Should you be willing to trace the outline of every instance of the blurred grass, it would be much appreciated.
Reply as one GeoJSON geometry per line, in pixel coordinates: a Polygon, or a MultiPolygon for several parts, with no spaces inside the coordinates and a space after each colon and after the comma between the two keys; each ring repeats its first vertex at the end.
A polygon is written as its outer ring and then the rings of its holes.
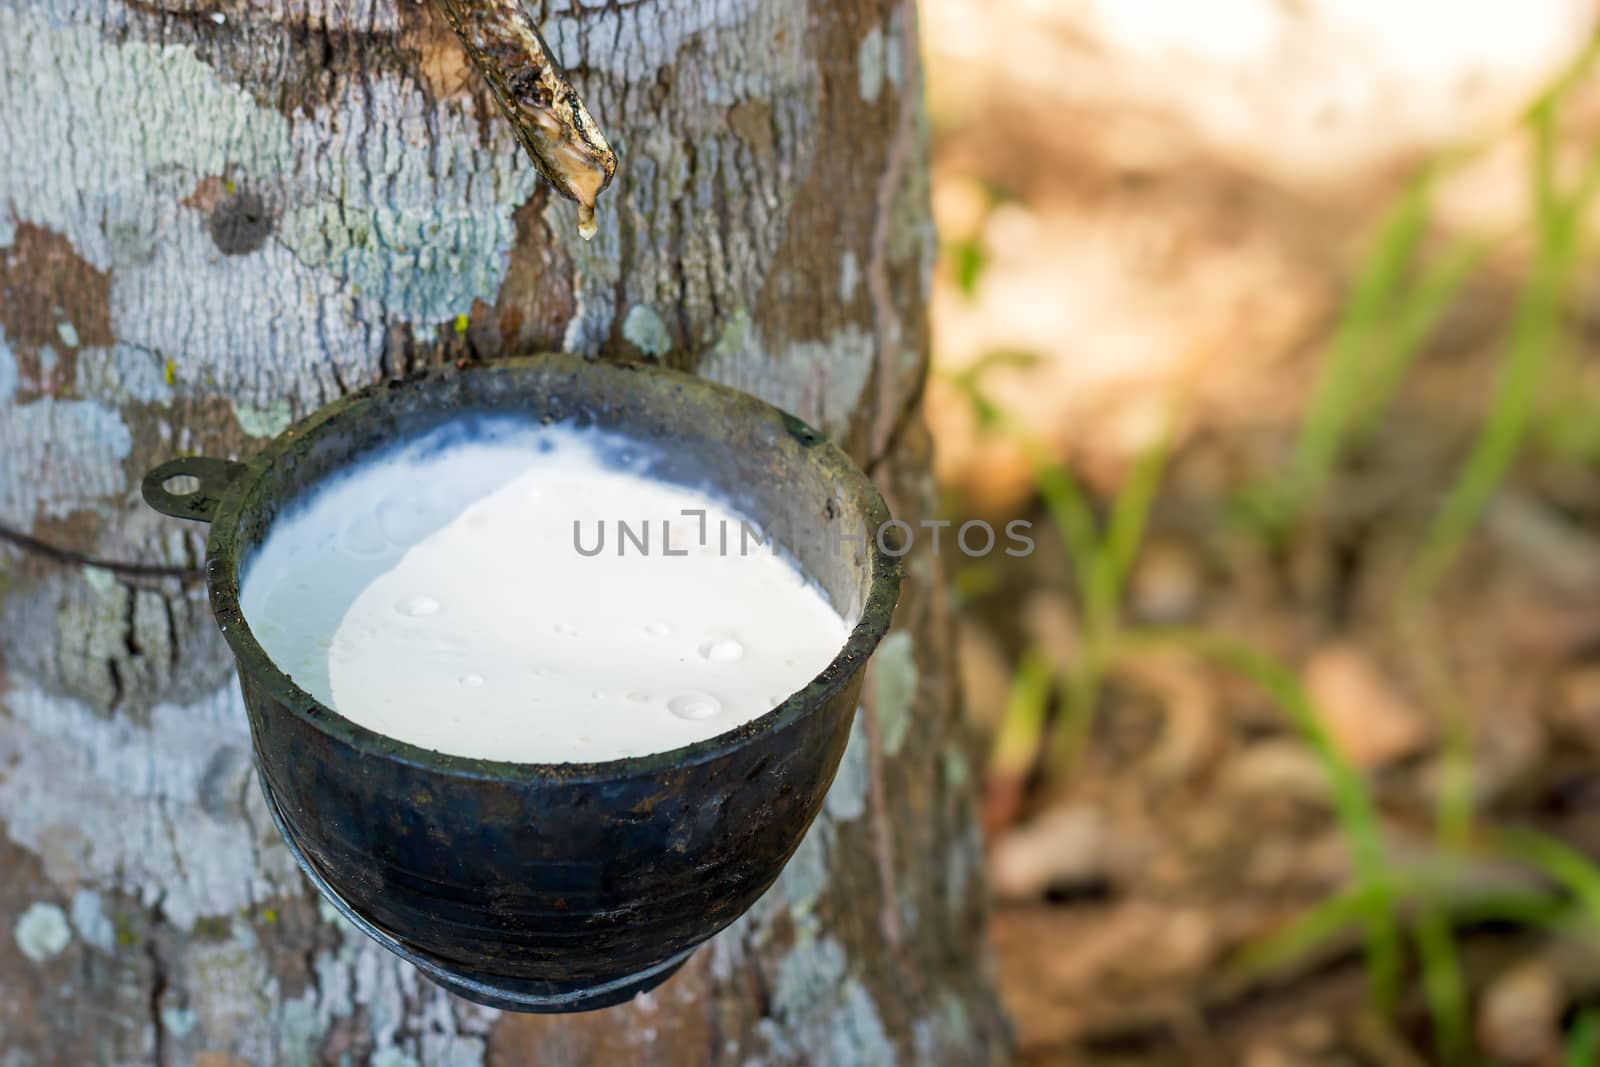
{"type": "Polygon", "coordinates": [[[953,262],[956,284],[962,295],[970,299],[976,296],[979,284],[987,264],[987,256],[981,240],[973,236],[951,244],[948,253],[953,262]]]}
{"type": "Polygon", "coordinates": [[[1173,642],[1246,678],[1269,695],[1315,755],[1330,785],[1337,821],[1351,848],[1355,877],[1347,902],[1358,913],[1365,932],[1369,998],[1375,1008],[1386,1012],[1394,1008],[1400,987],[1402,956],[1400,932],[1395,913],[1395,889],[1390,873],[1377,807],[1360,772],[1345,757],[1324,725],[1324,719],[1292,669],[1248,644],[1215,633],[1162,633],[1158,639],[1173,642]]]}
{"type": "MultiPolygon", "coordinates": [[[[1397,305],[1403,305],[1410,289],[1407,273],[1426,234],[1431,196],[1437,175],[1437,166],[1426,167],[1408,186],[1380,224],[1377,238],[1358,272],[1350,297],[1341,315],[1297,436],[1284,489],[1288,510],[1280,522],[1294,518],[1304,505],[1321,494],[1341,453],[1365,381],[1385,377],[1372,368],[1390,332],[1397,305]]],[[[1412,355],[1394,348],[1386,363],[1398,363],[1412,355]]]]}
{"type": "MultiPolygon", "coordinates": [[[[1029,649],[1021,659],[992,757],[993,765],[1016,782],[1044,757],[1056,774],[1071,770],[1085,745],[1104,681],[1120,657],[1157,645],[1176,646],[1247,679],[1268,695],[1316,757],[1330,788],[1335,818],[1353,856],[1350,882],[1270,935],[1244,947],[1230,963],[1234,976],[1270,973],[1316,954],[1353,930],[1360,932],[1370,1002],[1380,1019],[1393,1013],[1405,983],[1408,939],[1440,1064],[1476,1063],[1469,1012],[1471,993],[1455,943],[1459,927],[1497,921],[1555,931],[1600,930],[1600,865],[1561,840],[1530,830],[1481,830],[1476,824],[1468,703],[1428,630],[1429,596],[1457,559],[1550,398],[1546,390],[1565,344],[1570,297],[1582,267],[1587,216],[1600,182],[1600,144],[1589,148],[1576,180],[1563,190],[1557,174],[1559,119],[1566,95],[1589,71],[1600,51],[1600,38],[1530,109],[1524,122],[1531,141],[1531,263],[1503,343],[1495,390],[1474,441],[1424,533],[1395,610],[1400,638],[1412,650],[1422,688],[1442,723],[1443,748],[1434,829],[1438,855],[1451,863],[1513,863],[1548,883],[1534,889],[1476,891],[1452,878],[1450,868],[1397,874],[1391,863],[1380,813],[1366,779],[1342,753],[1294,669],[1250,644],[1211,632],[1127,630],[1121,617],[1127,588],[1169,458],[1170,433],[1137,459],[1100,520],[1070,467],[1004,413],[982,388],[981,377],[995,367],[1023,365],[1033,357],[999,352],[955,378],[984,428],[1011,434],[1027,458],[1078,593],[1083,637],[1076,663],[1058,679],[1043,649],[1029,649]],[[1060,712],[1051,720],[1051,701],[1060,686],[1060,712]]],[[[1433,193],[1455,160],[1441,159],[1424,168],[1380,221],[1339,318],[1284,470],[1244,491],[1233,503],[1273,542],[1282,544],[1315,511],[1354,447],[1386,417],[1418,358],[1485,260],[1505,239],[1473,238],[1428,248],[1433,193]]],[[[1555,398],[1565,437],[1600,458],[1596,410],[1574,389],[1555,398]]],[[[1600,1022],[1592,1009],[1580,1008],[1568,1032],[1564,1063],[1594,1064],[1600,1049],[1600,1022]]],[[[981,254],[955,249],[958,283],[970,294],[983,268],[981,254]]]]}
{"type": "Polygon", "coordinates": [[[1121,612],[1131,571],[1147,529],[1149,515],[1169,456],[1171,436],[1170,423],[1160,433],[1155,444],[1141,453],[1116,493],[1104,531],[1098,533],[1065,464],[1046,464],[1046,475],[1057,487],[1060,508],[1069,508],[1082,526],[1070,542],[1080,544],[1078,551],[1087,561],[1079,576],[1084,602],[1085,633],[1080,661],[1068,681],[1064,720],[1055,741],[1051,762],[1058,768],[1071,769],[1076,763],[1090,733],[1106,670],[1121,631],[1121,612]]]}
{"type": "Polygon", "coordinates": [[[1500,852],[1524,862],[1567,890],[1584,910],[1590,923],[1600,930],[1600,869],[1585,855],[1560,840],[1537,831],[1522,829],[1502,832],[1496,836],[1495,844],[1500,852]]]}
{"type": "Polygon", "coordinates": [[[1532,181],[1536,248],[1530,274],[1519,297],[1491,410],[1470,454],[1432,524],[1411,577],[1413,596],[1425,596],[1457,557],[1462,546],[1517,454],[1547,371],[1562,340],[1566,299],[1579,266],[1586,213],[1600,179],[1600,144],[1591,149],[1575,191],[1567,197],[1558,192],[1555,173],[1557,97],[1546,97],[1536,106],[1529,120],[1535,145],[1532,181]]]}
{"type": "Polygon", "coordinates": [[[1421,905],[1415,929],[1415,940],[1422,976],[1423,993],[1433,1022],[1436,1055],[1440,1064],[1460,1064],[1467,1062],[1470,1046],[1470,1026],[1468,1014],[1468,994],[1455,944],[1451,920],[1433,899],[1427,899],[1421,905]]]}
{"type": "MultiPolygon", "coordinates": [[[[1551,91],[1535,105],[1527,121],[1534,144],[1532,181],[1534,232],[1533,263],[1517,303],[1493,402],[1476,441],[1425,536],[1401,606],[1402,630],[1417,639],[1418,606],[1449,568],[1514,461],[1539,397],[1541,386],[1564,336],[1567,298],[1582,258],[1584,225],[1600,176],[1600,145],[1590,151],[1574,191],[1564,196],[1555,181],[1560,92],[1551,91]]],[[[1426,267],[1416,285],[1404,285],[1403,270],[1419,246],[1436,168],[1428,168],[1410,185],[1382,225],[1347,306],[1298,439],[1289,476],[1297,494],[1275,518],[1291,523],[1326,486],[1352,433],[1360,433],[1386,409],[1429,336],[1491,246],[1483,241],[1462,243],[1426,267]],[[1364,393],[1368,410],[1356,413],[1364,393]]],[[[1358,859],[1355,888],[1312,912],[1284,947],[1308,953],[1341,928],[1336,920],[1358,911],[1367,927],[1368,982],[1380,1007],[1389,1007],[1390,951],[1387,934],[1375,945],[1372,909],[1395,907],[1394,893],[1374,900],[1370,880],[1377,876],[1370,835],[1382,831],[1350,817],[1347,773],[1331,763],[1318,737],[1309,737],[1335,789],[1343,829],[1358,859]]],[[[1436,1053],[1440,1063],[1466,1063],[1472,1056],[1467,994],[1450,919],[1431,892],[1420,900],[1413,929],[1422,989],[1433,1023],[1436,1053]]],[[[1444,754],[1435,833],[1445,850],[1465,851],[1473,833],[1471,748],[1464,702],[1450,675],[1433,658],[1430,641],[1407,642],[1421,650],[1420,661],[1444,729],[1444,754]]],[[[1586,856],[1552,838],[1524,832],[1497,838],[1498,850],[1540,871],[1579,901],[1592,922],[1600,923],[1600,869],[1586,856]]],[[[1592,1059],[1594,1036],[1574,1031],[1572,1055],[1592,1059]]],[[[1280,701],[1293,695],[1279,679],[1280,701]]],[[[1592,48],[1581,61],[1584,68],[1593,60],[1592,48]]],[[[1306,705],[1296,719],[1315,712],[1306,705]]]]}
{"type": "Polygon", "coordinates": [[[990,750],[989,777],[991,782],[1021,783],[1033,771],[1042,746],[1053,682],[1053,671],[1047,658],[1039,649],[1029,649],[1024,653],[1011,685],[1006,709],[990,750]]]}
{"type": "Polygon", "coordinates": [[[1488,241],[1462,242],[1426,263],[1414,279],[1427,230],[1432,197],[1445,164],[1438,162],[1425,167],[1407,186],[1379,224],[1377,234],[1356,273],[1351,293],[1341,314],[1298,430],[1287,471],[1267,482],[1248,487],[1238,503],[1245,515],[1275,543],[1281,543],[1326,490],[1340,460],[1389,408],[1406,374],[1491,247],[1488,241]]]}
{"type": "MultiPolygon", "coordinates": [[[[982,387],[982,378],[991,368],[1029,366],[1035,357],[1020,353],[996,352],[948,379],[966,398],[982,428],[1005,431],[1018,443],[1030,466],[1037,491],[1055,527],[1082,604],[1082,643],[1077,663],[1060,682],[1065,692],[1048,761],[1062,773],[1071,770],[1091,730],[1107,663],[1117,641],[1128,579],[1136,562],[1169,455],[1172,435],[1170,418],[1153,445],[1139,455],[1118,490],[1102,528],[1069,465],[1053,455],[1048,447],[997,405],[982,387]]],[[[1012,749],[1018,736],[1033,736],[1031,703],[1010,707],[998,735],[1008,739],[1003,766],[1013,768],[1022,762],[1012,749]]],[[[1030,691],[1036,680],[1024,679],[1020,677],[1012,689],[1030,691]]]]}
{"type": "Polygon", "coordinates": [[[1563,1059],[1563,1067],[1594,1067],[1600,1059],[1600,1018],[1593,1009],[1585,1009],[1579,1013],[1570,1031],[1563,1059]]]}

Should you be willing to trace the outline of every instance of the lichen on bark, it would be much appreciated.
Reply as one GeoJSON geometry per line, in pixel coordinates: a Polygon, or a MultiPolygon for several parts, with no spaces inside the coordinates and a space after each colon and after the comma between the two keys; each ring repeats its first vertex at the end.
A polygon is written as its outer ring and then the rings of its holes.
{"type": "Polygon", "coordinates": [[[138,504],[137,477],[173,453],[244,456],[268,433],[342,392],[428,362],[481,360],[552,344],[614,360],[657,360],[736,384],[816,422],[874,469],[892,503],[910,522],[933,507],[926,436],[907,412],[926,362],[923,302],[931,247],[909,6],[886,0],[547,0],[542,30],[623,158],[594,242],[577,239],[570,206],[543,189],[440,18],[419,1],[0,0],[0,139],[29,146],[0,164],[0,525],[83,555],[170,568],[172,577],[80,567],[0,542],[0,858],[12,874],[1,890],[0,982],[17,995],[0,1008],[0,1045],[54,1062],[303,1064],[808,1063],[823,1048],[835,1063],[986,1063],[1004,1056],[1003,1027],[980,968],[982,900],[969,776],[947,773],[959,748],[935,560],[913,557],[882,705],[861,716],[834,791],[787,872],[759,904],[654,994],[611,1012],[564,1018],[502,1016],[453,1000],[321,910],[274,835],[250,776],[245,717],[200,586],[180,574],[201,563],[203,531],[181,528],[138,504]]]}

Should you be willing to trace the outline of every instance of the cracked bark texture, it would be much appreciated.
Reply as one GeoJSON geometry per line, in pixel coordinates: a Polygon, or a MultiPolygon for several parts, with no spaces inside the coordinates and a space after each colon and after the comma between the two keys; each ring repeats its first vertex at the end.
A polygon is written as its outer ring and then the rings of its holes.
{"type": "Polygon", "coordinates": [[[665,986],[621,1009],[575,1017],[504,1016],[448,997],[321,909],[276,838],[251,778],[244,711],[201,587],[178,575],[201,560],[204,530],[159,517],[137,502],[141,472],[179,451],[238,457],[340,392],[422,364],[557,347],[622,360],[661,360],[750,390],[819,424],[872,468],[898,514],[914,523],[933,506],[927,435],[911,411],[926,364],[925,302],[932,256],[913,8],[899,0],[546,0],[542,28],[623,159],[590,245],[577,239],[574,208],[541,186],[441,18],[414,0],[0,0],[0,321],[0,524],[62,550],[54,556],[0,542],[0,1064],[700,1064],[967,1064],[1004,1060],[1007,1040],[982,961],[980,847],[971,807],[973,776],[957,721],[937,563],[926,543],[914,551],[898,621],[874,665],[864,709],[825,811],[774,890],[665,986]],[[142,565],[143,571],[82,566],[60,553],[142,565]]]}

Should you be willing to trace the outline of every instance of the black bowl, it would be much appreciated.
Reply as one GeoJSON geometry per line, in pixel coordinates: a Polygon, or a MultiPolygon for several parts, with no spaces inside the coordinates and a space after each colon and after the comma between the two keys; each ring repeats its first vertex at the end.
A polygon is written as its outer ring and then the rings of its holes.
{"type": "Polygon", "coordinates": [[[578,1011],[619,1003],[665,979],[701,944],[740,915],[774,882],[824,801],[850,732],[864,666],[888,627],[900,584],[899,564],[877,541],[888,513],[872,484],[841,451],[800,420],[745,394],[673,371],[560,356],[537,356],[427,373],[370,387],[327,406],[287,430],[245,464],[195,457],[163,463],[143,480],[146,502],[166,514],[212,522],[205,566],[213,612],[236,658],[262,788],[285,840],[320,891],[356,926],[454,992],[493,1007],[536,1012],[578,1011]],[[414,746],[363,728],[317,701],[280,670],[253,636],[239,605],[240,575],[279,511],[365,454],[459,418],[468,412],[603,428],[653,447],[655,476],[687,484],[709,484],[762,526],[816,580],[838,610],[858,619],[843,649],[815,679],[774,709],[734,730],[672,751],[588,764],[525,764],[452,756],[414,746]],[[180,496],[164,488],[176,474],[197,477],[200,489],[180,496]]]}

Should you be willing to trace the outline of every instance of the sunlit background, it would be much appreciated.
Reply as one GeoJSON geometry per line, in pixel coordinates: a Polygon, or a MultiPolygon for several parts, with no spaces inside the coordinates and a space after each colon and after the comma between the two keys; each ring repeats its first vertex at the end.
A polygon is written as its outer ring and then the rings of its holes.
{"type": "Polygon", "coordinates": [[[1593,62],[1594,0],[921,0],[942,258],[933,307],[936,367],[927,402],[951,517],[1035,520],[1040,548],[1028,559],[945,557],[956,602],[967,713],[984,749],[994,960],[1027,1064],[1593,1064],[1600,1048],[1600,324],[1593,193],[1600,182],[1600,71],[1593,62]]]}

